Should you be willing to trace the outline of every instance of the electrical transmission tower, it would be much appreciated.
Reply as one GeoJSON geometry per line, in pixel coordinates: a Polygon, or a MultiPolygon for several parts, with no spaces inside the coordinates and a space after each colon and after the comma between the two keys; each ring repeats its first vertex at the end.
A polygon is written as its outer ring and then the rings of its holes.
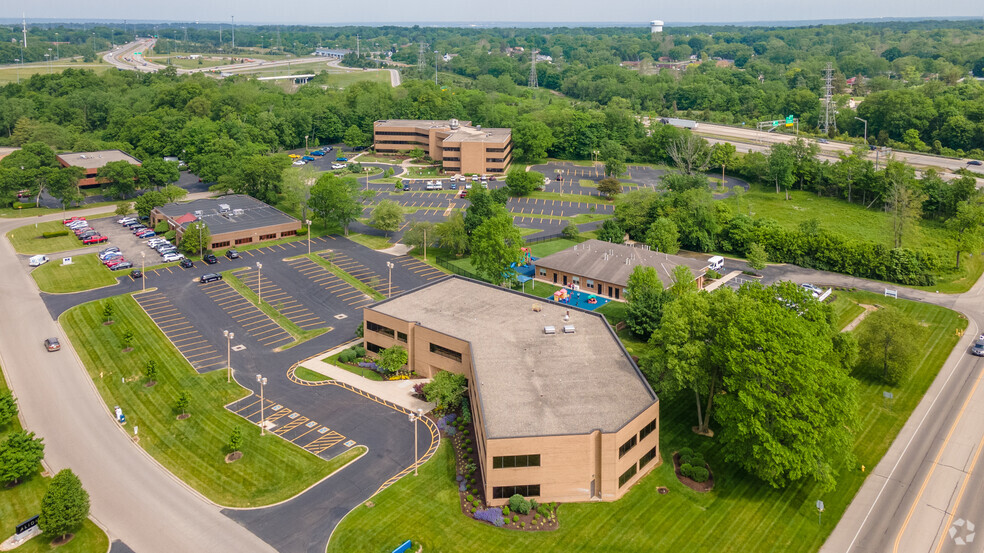
{"type": "Polygon", "coordinates": [[[531,67],[528,85],[531,88],[538,88],[538,82],[536,68],[536,59],[538,51],[534,47],[531,50],[531,67]]]}
{"type": "Polygon", "coordinates": [[[357,34],[357,51],[356,49],[357,58],[361,57],[360,44],[360,35],[357,34]]]}
{"type": "Polygon", "coordinates": [[[833,90],[832,80],[833,78],[833,70],[832,63],[828,62],[824,71],[825,75],[824,96],[823,105],[821,108],[819,127],[825,135],[829,135],[831,130],[836,132],[836,107],[832,98],[833,90]]]}
{"type": "Polygon", "coordinates": [[[421,42],[419,45],[418,54],[418,70],[420,75],[422,75],[424,71],[426,63],[425,58],[425,43],[421,42]]]}
{"type": "Polygon", "coordinates": [[[438,79],[438,65],[440,57],[439,51],[435,50],[434,52],[435,56],[435,85],[439,86],[438,79]]]}

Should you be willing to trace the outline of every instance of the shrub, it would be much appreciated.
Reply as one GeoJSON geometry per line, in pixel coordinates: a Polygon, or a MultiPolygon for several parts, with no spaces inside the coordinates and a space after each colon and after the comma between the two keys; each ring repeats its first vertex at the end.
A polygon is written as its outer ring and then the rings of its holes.
{"type": "Polygon", "coordinates": [[[518,522],[519,518],[519,516],[517,515],[513,515],[512,522],[514,523],[518,522]]]}
{"type": "Polygon", "coordinates": [[[472,452],[473,454],[473,449],[472,447],[468,447],[467,449],[467,453],[471,454],[472,452]]]}
{"type": "Polygon", "coordinates": [[[691,475],[688,477],[699,483],[707,481],[709,478],[709,471],[702,466],[691,467],[691,475]]]}
{"type": "Polygon", "coordinates": [[[466,438],[468,439],[465,439],[465,445],[471,445],[472,443],[471,439],[470,438],[466,438]]]}
{"type": "Polygon", "coordinates": [[[425,384],[426,383],[418,383],[413,386],[413,393],[416,395],[423,395],[423,388],[425,384]]]}
{"type": "Polygon", "coordinates": [[[477,510],[474,514],[475,519],[492,523],[495,527],[501,527],[505,525],[505,520],[501,509],[495,508],[485,509],[477,510]]]}
{"type": "Polygon", "coordinates": [[[531,511],[536,511],[538,510],[539,504],[536,500],[532,499],[530,499],[530,507],[531,511]]]}
{"type": "Polygon", "coordinates": [[[366,351],[364,347],[360,346],[356,346],[353,348],[356,356],[361,358],[366,356],[366,351]]]}
{"type": "Polygon", "coordinates": [[[521,522],[520,525],[521,528],[525,528],[525,522],[521,522]]]}
{"type": "Polygon", "coordinates": [[[705,272],[705,277],[709,279],[717,279],[721,278],[721,273],[718,272],[713,270],[709,270],[705,272]]]}
{"type": "Polygon", "coordinates": [[[307,227],[301,227],[303,228],[297,230],[296,232],[296,236],[305,236],[309,233],[307,227]]]}
{"type": "Polygon", "coordinates": [[[473,515],[477,512],[477,508],[476,507],[472,507],[470,510],[470,511],[473,515]]]}
{"type": "Polygon", "coordinates": [[[477,508],[481,506],[481,501],[477,499],[476,498],[473,502],[472,500],[472,505],[477,508]]]}
{"type": "Polygon", "coordinates": [[[537,505],[536,512],[544,518],[549,518],[552,514],[549,506],[544,504],[537,505]]]}
{"type": "Polygon", "coordinates": [[[689,448],[683,448],[678,452],[679,456],[679,461],[681,465],[687,464],[693,466],[704,466],[705,462],[702,456],[699,452],[695,452],[689,448]]]}
{"type": "Polygon", "coordinates": [[[459,484],[459,492],[465,492],[467,488],[467,481],[466,483],[463,479],[459,484]]]}
{"type": "Polygon", "coordinates": [[[176,235],[176,231],[174,230],[169,230],[164,234],[164,238],[170,241],[174,240],[176,235]]]}
{"type": "Polygon", "coordinates": [[[345,350],[339,355],[338,360],[343,363],[351,363],[355,358],[355,353],[349,350],[345,350]]]}
{"type": "Polygon", "coordinates": [[[470,478],[470,483],[472,484],[476,483],[476,479],[473,477],[470,478]]]}
{"type": "Polygon", "coordinates": [[[509,500],[509,505],[512,510],[521,514],[525,515],[529,513],[531,506],[530,502],[521,495],[519,494],[512,495],[509,500]]]}
{"type": "Polygon", "coordinates": [[[503,506],[501,509],[502,513],[504,516],[508,516],[510,512],[509,507],[507,506],[503,506]]]}
{"type": "Polygon", "coordinates": [[[475,497],[470,494],[466,496],[466,501],[471,502],[473,502],[475,497]]]}
{"type": "Polygon", "coordinates": [[[162,234],[167,232],[170,228],[167,222],[162,220],[157,224],[154,228],[155,233],[162,234]]]}
{"type": "Polygon", "coordinates": [[[578,227],[572,223],[566,226],[561,232],[564,238],[573,240],[578,238],[580,234],[578,227]]]}
{"type": "Polygon", "coordinates": [[[468,435],[469,434],[469,430],[466,428],[462,430],[462,432],[464,435],[468,435]]]}
{"type": "Polygon", "coordinates": [[[53,238],[63,236],[67,236],[70,232],[67,230],[59,230],[61,231],[43,232],[42,234],[43,238],[53,238]]]}
{"type": "Polygon", "coordinates": [[[692,471],[693,467],[689,464],[685,463],[681,464],[680,469],[681,475],[689,478],[692,473],[692,471]]]}

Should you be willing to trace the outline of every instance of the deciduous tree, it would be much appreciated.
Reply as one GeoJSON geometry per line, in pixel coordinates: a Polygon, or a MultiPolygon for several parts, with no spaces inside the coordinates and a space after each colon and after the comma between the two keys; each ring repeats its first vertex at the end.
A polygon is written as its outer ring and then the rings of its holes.
{"type": "Polygon", "coordinates": [[[957,207],[956,216],[946,221],[946,226],[951,234],[956,252],[956,268],[959,269],[961,253],[970,253],[979,252],[984,246],[984,198],[977,194],[972,200],[960,202],[957,207]]]}
{"type": "Polygon", "coordinates": [[[516,272],[510,265],[521,261],[522,257],[521,249],[524,243],[521,233],[508,214],[502,213],[487,220],[478,227],[470,238],[471,258],[478,273],[489,282],[496,284],[514,279],[516,272]]]}
{"type": "Polygon", "coordinates": [[[412,221],[408,226],[402,237],[401,241],[413,250],[418,248],[423,249],[424,245],[432,243],[436,241],[438,237],[435,231],[435,224],[428,221],[412,221]]]}
{"type": "Polygon", "coordinates": [[[514,196],[524,196],[528,195],[538,188],[544,186],[544,178],[543,174],[535,171],[527,171],[521,167],[515,167],[509,171],[506,177],[506,186],[510,194],[514,196]]]}
{"type": "Polygon", "coordinates": [[[370,215],[369,221],[369,225],[383,231],[389,236],[389,233],[397,231],[403,223],[404,213],[402,206],[396,202],[391,200],[383,200],[374,207],[370,215]]]}
{"type": "Polygon", "coordinates": [[[40,463],[44,456],[44,445],[41,438],[36,438],[33,432],[20,431],[10,434],[4,442],[0,444],[0,482],[17,484],[22,479],[37,471],[40,463]]]}
{"type": "Polygon", "coordinates": [[[909,315],[891,306],[884,306],[869,314],[856,330],[860,361],[859,367],[865,373],[895,387],[906,380],[920,357],[918,349],[912,345],[918,343],[919,331],[918,323],[909,315]]]}
{"type": "Polygon", "coordinates": [[[377,366],[389,373],[393,373],[399,371],[408,361],[408,354],[405,348],[399,345],[395,345],[381,351],[376,361],[377,366]]]}
{"type": "Polygon", "coordinates": [[[211,249],[211,234],[208,225],[202,221],[195,221],[188,224],[184,232],[178,245],[180,250],[187,255],[201,255],[202,253],[211,249]]]}
{"type": "Polygon", "coordinates": [[[435,228],[440,246],[449,249],[459,257],[467,251],[469,238],[465,224],[464,218],[460,211],[456,211],[443,222],[438,224],[435,228]]]}
{"type": "Polygon", "coordinates": [[[442,370],[437,373],[432,380],[424,386],[423,391],[427,401],[434,403],[443,411],[453,411],[460,407],[464,398],[466,397],[467,390],[466,385],[467,381],[464,375],[457,374],[442,370]]]}
{"type": "Polygon", "coordinates": [[[611,177],[607,177],[598,181],[597,189],[601,195],[610,200],[622,192],[622,183],[617,178],[611,177]]]}
{"type": "Polygon", "coordinates": [[[667,217],[658,217],[653,223],[647,233],[646,242],[653,250],[664,253],[671,254],[675,254],[680,250],[679,235],[679,230],[673,220],[667,217]]]}
{"type": "Polygon", "coordinates": [[[352,177],[341,178],[327,172],[320,177],[312,188],[308,205],[317,216],[321,217],[326,226],[331,225],[336,225],[344,230],[347,236],[349,224],[357,218],[363,211],[362,197],[357,180],[352,177]]]}
{"type": "Polygon", "coordinates": [[[629,277],[625,293],[627,305],[627,311],[626,322],[629,329],[638,336],[647,338],[651,336],[658,326],[662,316],[664,304],[668,301],[669,297],[664,290],[655,268],[646,266],[636,266],[629,277]]]}
{"type": "Polygon", "coordinates": [[[18,413],[18,409],[16,400],[10,390],[5,390],[0,395],[0,428],[6,426],[18,413]]]}
{"type": "Polygon", "coordinates": [[[59,538],[63,539],[69,534],[79,529],[88,517],[90,508],[89,494],[84,490],[78,477],[69,469],[62,469],[52,480],[42,500],[38,524],[45,536],[52,539],[59,538]]]}

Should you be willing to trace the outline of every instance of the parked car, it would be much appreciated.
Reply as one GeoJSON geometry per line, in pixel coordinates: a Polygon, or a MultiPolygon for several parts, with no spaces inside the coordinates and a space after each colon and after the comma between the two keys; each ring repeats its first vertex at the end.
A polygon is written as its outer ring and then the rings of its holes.
{"type": "Polygon", "coordinates": [[[818,298],[823,292],[823,289],[810,283],[805,283],[800,286],[812,294],[814,298],[818,298]]]}
{"type": "Polygon", "coordinates": [[[75,216],[63,220],[63,225],[67,225],[73,222],[81,220],[85,221],[85,217],[75,216]]]}
{"type": "Polygon", "coordinates": [[[80,235],[78,237],[85,245],[87,240],[101,235],[96,231],[92,230],[92,231],[87,232],[80,235]]]}
{"type": "Polygon", "coordinates": [[[96,244],[106,242],[108,239],[108,237],[100,235],[95,235],[97,236],[92,236],[83,240],[83,244],[86,245],[96,244]]]}
{"type": "Polygon", "coordinates": [[[124,223],[122,223],[124,227],[131,228],[137,225],[142,225],[138,219],[132,218],[128,221],[124,223]]]}
{"type": "Polygon", "coordinates": [[[139,232],[137,233],[137,237],[142,239],[156,236],[156,232],[151,229],[149,229],[145,232],[139,232]]]}
{"type": "Polygon", "coordinates": [[[972,346],[971,351],[972,355],[984,357],[984,335],[980,335],[972,346]]]}
{"type": "Polygon", "coordinates": [[[194,264],[191,259],[186,258],[184,258],[180,260],[179,265],[183,268],[193,268],[194,264]]]}
{"type": "Polygon", "coordinates": [[[111,259],[104,262],[105,265],[111,269],[122,263],[127,262],[124,257],[119,257],[111,259]]]}
{"type": "Polygon", "coordinates": [[[338,163],[334,163],[332,164],[331,165],[331,169],[336,170],[338,169],[342,169],[346,167],[344,164],[338,163]]]}
{"type": "Polygon", "coordinates": [[[425,186],[426,190],[441,190],[441,184],[437,182],[433,181],[427,181],[425,186]]]}
{"type": "Polygon", "coordinates": [[[104,254],[99,254],[99,258],[101,262],[105,263],[111,260],[120,258],[124,257],[122,253],[117,251],[118,252],[108,252],[104,254]]]}
{"type": "Polygon", "coordinates": [[[132,268],[133,266],[131,262],[127,261],[123,261],[123,262],[115,265],[109,268],[113,271],[128,269],[132,268]]]}
{"type": "Polygon", "coordinates": [[[111,246],[106,248],[105,248],[98,253],[103,254],[114,252],[120,252],[120,248],[115,246],[111,246]]]}
{"type": "Polygon", "coordinates": [[[87,227],[89,226],[87,222],[83,220],[79,220],[81,221],[75,221],[66,225],[68,228],[73,230],[78,228],[87,227]]]}
{"type": "Polygon", "coordinates": [[[138,219],[134,217],[125,217],[123,218],[118,220],[117,222],[122,225],[125,224],[132,222],[139,220],[138,219]]]}
{"type": "Polygon", "coordinates": [[[212,254],[206,254],[202,259],[205,263],[210,264],[214,264],[218,262],[217,257],[212,254]]]}
{"type": "Polygon", "coordinates": [[[179,261],[179,260],[184,258],[184,255],[179,253],[169,253],[163,256],[162,261],[166,263],[169,262],[179,261]]]}
{"type": "Polygon", "coordinates": [[[53,337],[51,338],[45,339],[44,344],[46,350],[50,352],[54,352],[60,350],[60,344],[58,338],[53,337]]]}
{"type": "Polygon", "coordinates": [[[170,244],[168,240],[162,237],[153,237],[147,241],[147,245],[152,248],[159,246],[159,245],[170,244]]]}
{"type": "Polygon", "coordinates": [[[321,150],[316,150],[312,152],[309,154],[312,156],[324,156],[326,152],[325,152],[321,150]]]}
{"type": "Polygon", "coordinates": [[[133,269],[130,273],[131,278],[135,279],[142,278],[143,274],[141,270],[137,269],[133,269]]]}
{"type": "Polygon", "coordinates": [[[29,260],[29,265],[32,267],[37,267],[49,261],[48,257],[44,255],[34,255],[29,260]]]}
{"type": "Polygon", "coordinates": [[[818,142],[822,144],[826,144],[830,141],[827,140],[829,139],[822,138],[818,139],[818,142]]]}
{"type": "Polygon", "coordinates": [[[335,161],[338,162],[347,162],[349,158],[345,157],[337,157],[335,161]]]}
{"type": "Polygon", "coordinates": [[[240,258],[240,254],[234,249],[230,249],[225,252],[225,256],[230,259],[236,259],[240,258]]]}
{"type": "Polygon", "coordinates": [[[222,275],[217,273],[208,273],[204,275],[199,278],[200,283],[206,283],[224,279],[223,278],[222,275]]]}
{"type": "Polygon", "coordinates": [[[461,190],[458,196],[460,197],[458,198],[465,198],[467,195],[467,190],[461,190]]]}
{"type": "Polygon", "coordinates": [[[297,160],[293,162],[292,161],[292,166],[302,166],[306,164],[307,163],[301,160],[297,160]]]}
{"type": "Polygon", "coordinates": [[[135,226],[131,228],[131,232],[135,235],[136,235],[145,230],[152,230],[145,226],[141,224],[142,225],[135,226]]]}
{"type": "Polygon", "coordinates": [[[307,162],[311,162],[315,161],[315,158],[309,155],[306,155],[301,158],[302,160],[307,162]]]}
{"type": "Polygon", "coordinates": [[[969,165],[979,166],[984,165],[984,162],[983,162],[979,160],[971,160],[966,163],[969,165]]]}

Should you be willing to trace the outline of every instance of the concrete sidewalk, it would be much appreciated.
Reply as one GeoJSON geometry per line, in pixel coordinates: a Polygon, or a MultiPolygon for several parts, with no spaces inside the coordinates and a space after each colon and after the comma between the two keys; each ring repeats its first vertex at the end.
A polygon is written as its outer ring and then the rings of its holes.
{"type": "Polygon", "coordinates": [[[423,409],[424,413],[429,412],[435,408],[435,404],[417,399],[413,395],[413,388],[415,384],[430,382],[430,379],[397,380],[393,381],[376,381],[368,379],[334,365],[323,362],[321,359],[337,352],[333,351],[323,355],[300,362],[300,366],[326,376],[334,380],[345,383],[373,395],[410,410],[423,409]]]}

